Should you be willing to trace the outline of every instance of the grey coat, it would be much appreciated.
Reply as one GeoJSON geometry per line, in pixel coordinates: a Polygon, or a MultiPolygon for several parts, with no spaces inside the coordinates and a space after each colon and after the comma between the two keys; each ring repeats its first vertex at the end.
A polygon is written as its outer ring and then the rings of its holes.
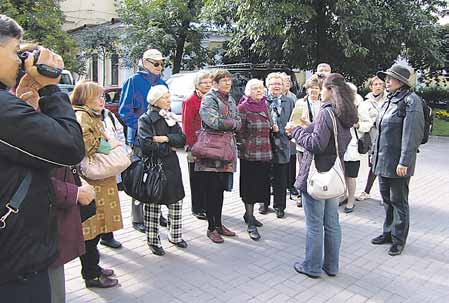
{"type": "MultiPolygon", "coordinates": [[[[293,131],[292,135],[296,142],[305,149],[300,167],[300,170],[295,185],[300,191],[307,192],[307,180],[313,155],[316,167],[320,171],[327,171],[334,165],[336,158],[336,152],[333,129],[332,119],[326,108],[332,109],[335,113],[334,109],[330,103],[324,103],[314,121],[306,128],[298,127],[293,131]]],[[[353,125],[343,125],[337,117],[338,147],[338,152],[342,161],[348,145],[351,140],[350,127],[353,125]]]]}
{"type": "Polygon", "coordinates": [[[376,123],[378,132],[374,142],[373,155],[373,171],[375,175],[392,178],[400,178],[396,173],[396,169],[398,164],[408,167],[406,177],[412,176],[414,172],[417,151],[423,137],[424,131],[424,118],[422,100],[413,92],[408,89],[401,89],[388,95],[386,100],[380,110],[376,123]],[[397,107],[402,105],[405,106],[405,110],[400,111],[397,107]],[[401,116],[401,112],[405,113],[405,117],[401,116]]]}
{"type": "MultiPolygon", "coordinates": [[[[279,143],[276,147],[275,151],[273,155],[273,163],[282,164],[289,163],[290,159],[290,138],[285,131],[285,127],[290,118],[291,114],[293,110],[294,104],[290,98],[283,96],[281,98],[281,105],[282,109],[279,116],[271,110],[273,121],[277,124],[279,128],[279,133],[276,135],[279,135],[279,143]]],[[[273,96],[268,96],[267,99],[270,109],[272,109],[273,96]]]]}

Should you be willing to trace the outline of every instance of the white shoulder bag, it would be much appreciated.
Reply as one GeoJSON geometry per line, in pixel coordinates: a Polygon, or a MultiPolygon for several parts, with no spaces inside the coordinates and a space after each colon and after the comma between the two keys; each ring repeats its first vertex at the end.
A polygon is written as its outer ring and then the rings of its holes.
{"type": "Polygon", "coordinates": [[[313,155],[312,161],[307,180],[307,193],[313,198],[317,200],[324,200],[336,198],[342,198],[346,196],[347,190],[343,169],[338,151],[338,136],[336,120],[333,112],[327,109],[332,119],[336,150],[337,157],[333,165],[329,171],[323,172],[319,172],[316,167],[313,155]]]}

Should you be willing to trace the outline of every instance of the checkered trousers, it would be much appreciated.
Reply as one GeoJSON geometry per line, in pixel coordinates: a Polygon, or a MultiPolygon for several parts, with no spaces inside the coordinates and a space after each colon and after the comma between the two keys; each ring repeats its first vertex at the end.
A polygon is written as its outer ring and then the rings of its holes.
{"type": "MultiPolygon", "coordinates": [[[[144,204],[143,208],[144,216],[144,222],[147,238],[148,244],[155,245],[160,247],[161,245],[159,229],[159,219],[161,211],[161,204],[144,204]]],[[[182,239],[182,200],[175,203],[167,205],[168,209],[168,225],[167,227],[169,231],[169,241],[176,243],[180,242],[182,239]]]]}

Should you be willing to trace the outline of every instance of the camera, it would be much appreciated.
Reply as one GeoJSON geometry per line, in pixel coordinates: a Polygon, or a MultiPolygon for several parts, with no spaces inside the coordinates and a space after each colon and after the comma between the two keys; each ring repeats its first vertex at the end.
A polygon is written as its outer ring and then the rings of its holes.
{"type": "Polygon", "coordinates": [[[326,74],[324,73],[316,73],[317,77],[321,80],[323,80],[326,76],[326,74]]]}
{"type": "Polygon", "coordinates": [[[40,50],[35,50],[32,52],[24,51],[18,52],[18,57],[20,58],[21,62],[21,63],[19,67],[19,71],[17,77],[17,83],[19,82],[22,77],[26,74],[25,65],[25,61],[29,56],[33,56],[33,65],[37,67],[37,69],[38,73],[46,77],[51,78],[56,78],[60,76],[62,72],[62,69],[54,67],[44,64],[37,64],[39,58],[40,52],[40,50]]]}

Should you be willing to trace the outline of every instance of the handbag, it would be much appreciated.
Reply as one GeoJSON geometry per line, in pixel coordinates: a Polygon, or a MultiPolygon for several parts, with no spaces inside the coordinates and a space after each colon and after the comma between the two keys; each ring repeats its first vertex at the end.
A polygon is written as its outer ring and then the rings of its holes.
{"type": "Polygon", "coordinates": [[[230,132],[207,130],[203,128],[197,131],[197,135],[198,139],[192,147],[192,155],[198,158],[211,159],[215,160],[219,160],[227,162],[233,162],[236,158],[236,154],[234,138],[234,133],[230,132]]]}
{"type": "Polygon", "coordinates": [[[152,156],[148,158],[141,158],[134,156],[133,161],[129,167],[121,174],[124,191],[133,198],[143,203],[159,203],[162,201],[163,195],[167,183],[167,179],[163,169],[161,160],[152,156]]]}
{"type": "Polygon", "coordinates": [[[370,150],[372,143],[371,138],[369,132],[364,133],[359,139],[358,135],[357,130],[354,128],[357,140],[358,150],[359,153],[361,154],[365,154],[370,150]]]}
{"type": "Polygon", "coordinates": [[[109,177],[116,176],[123,172],[131,163],[131,161],[126,150],[122,146],[118,146],[111,150],[108,154],[96,153],[91,156],[87,156],[81,161],[80,166],[80,171],[83,176],[91,180],[101,180],[109,177]]]}
{"type": "MultiPolygon", "coordinates": [[[[79,204],[79,208],[80,212],[81,222],[83,222],[92,217],[96,215],[96,202],[94,199],[90,204],[86,205],[83,205],[79,204]]],[[[76,167],[71,167],[71,171],[73,175],[75,183],[75,185],[80,186],[82,185],[81,179],[78,173],[78,171],[76,167]]]]}
{"type": "Polygon", "coordinates": [[[333,131],[335,140],[336,154],[336,159],[333,165],[329,171],[323,172],[318,171],[315,164],[314,157],[312,157],[312,161],[307,180],[307,193],[313,198],[317,200],[325,200],[345,196],[347,191],[342,163],[338,151],[338,135],[336,122],[334,114],[331,110],[327,109],[331,117],[333,125],[333,131]]]}

